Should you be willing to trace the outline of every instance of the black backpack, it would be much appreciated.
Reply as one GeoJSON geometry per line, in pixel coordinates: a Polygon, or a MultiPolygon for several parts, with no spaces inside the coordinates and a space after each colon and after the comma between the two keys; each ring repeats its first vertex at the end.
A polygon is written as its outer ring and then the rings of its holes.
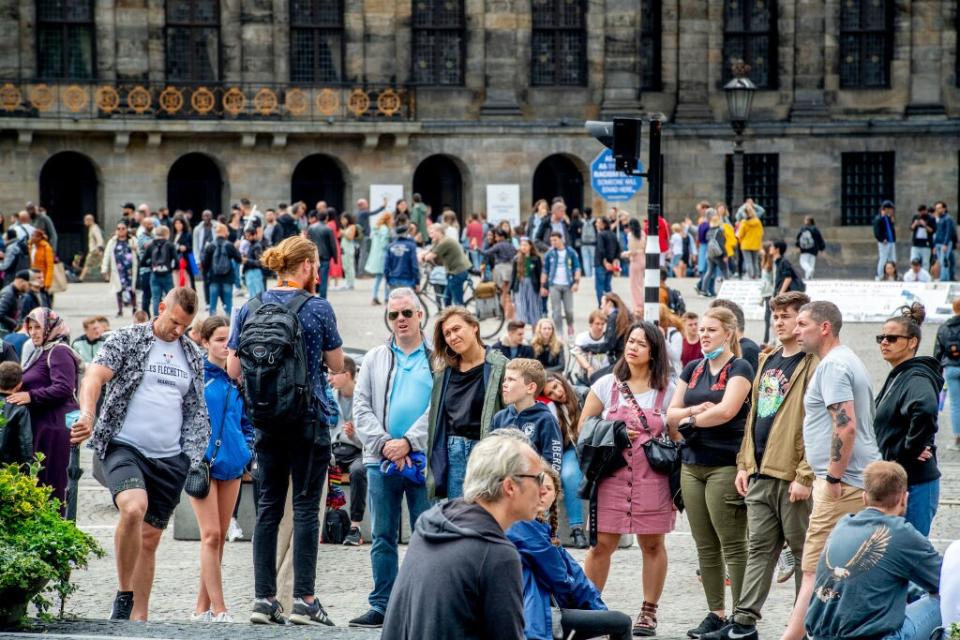
{"type": "Polygon", "coordinates": [[[943,341],[944,354],[951,360],[960,360],[960,325],[944,325],[944,337],[943,341]]]}
{"type": "Polygon", "coordinates": [[[351,521],[349,516],[344,509],[330,509],[326,511],[324,522],[323,542],[329,544],[336,544],[341,545],[346,537],[349,533],[351,526],[351,521]]]}
{"type": "Polygon", "coordinates": [[[286,304],[262,301],[263,293],[249,301],[247,307],[248,314],[241,330],[237,354],[242,368],[244,398],[248,415],[255,427],[268,433],[283,430],[288,422],[301,423],[309,411],[312,394],[307,377],[307,362],[305,345],[298,313],[311,296],[301,290],[286,304]]]}
{"type": "Polygon", "coordinates": [[[668,288],[668,307],[675,315],[682,316],[686,311],[686,306],[682,295],[677,289],[668,288]]]}
{"type": "Polygon", "coordinates": [[[29,248],[26,242],[18,239],[17,244],[19,245],[20,251],[12,270],[14,274],[20,271],[30,269],[31,265],[30,254],[29,248]]]}
{"type": "Polygon", "coordinates": [[[216,242],[213,251],[211,268],[214,275],[219,276],[225,276],[231,274],[233,270],[233,262],[229,254],[226,241],[216,242]]]}

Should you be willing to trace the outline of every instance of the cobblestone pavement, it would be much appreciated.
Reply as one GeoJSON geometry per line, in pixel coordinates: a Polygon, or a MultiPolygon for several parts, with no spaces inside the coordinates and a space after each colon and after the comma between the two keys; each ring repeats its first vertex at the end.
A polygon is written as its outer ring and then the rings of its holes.
{"type": "MultiPolygon", "coordinates": [[[[160,547],[150,618],[170,625],[137,625],[106,628],[99,624],[53,625],[49,634],[103,635],[106,629],[130,636],[182,638],[192,634],[212,638],[235,636],[236,630],[179,626],[192,613],[198,576],[198,543],[174,540],[168,530],[160,547]]],[[[116,585],[113,563],[112,536],[115,514],[107,492],[85,473],[80,492],[79,523],[96,537],[108,552],[105,558],[94,561],[89,569],[76,575],[79,591],[67,602],[69,615],[98,620],[108,615],[116,585]]],[[[696,575],[696,552],[684,515],[678,516],[677,529],[667,539],[670,566],[660,612],[660,637],[680,638],[705,615],[705,603],[696,575]]],[[[321,545],[318,563],[317,594],[332,617],[340,626],[367,609],[366,597],[372,585],[368,544],[358,548],[321,545]]],[[[358,280],[355,292],[330,292],[346,346],[371,348],[384,339],[383,308],[369,306],[371,280],[358,280]]],[[[939,442],[943,482],[940,511],[933,525],[932,539],[941,551],[960,534],[960,454],[945,450],[950,438],[948,422],[944,414],[939,442]]],[[[617,551],[604,597],[609,606],[635,615],[641,605],[641,557],[637,546],[617,551]]],[[[245,620],[252,595],[251,545],[246,542],[227,543],[224,555],[224,587],[228,606],[238,620],[245,620]]],[[[113,303],[103,284],[80,284],[57,296],[57,305],[79,336],[81,318],[94,313],[110,311],[113,303]]],[[[878,325],[850,323],[843,328],[842,337],[865,361],[878,390],[888,370],[873,341],[878,325]]],[[[792,604],[792,585],[774,585],[759,628],[762,638],[778,637],[792,604]]],[[[575,296],[578,327],[586,327],[586,317],[596,302],[591,279],[575,296]]],[[[246,625],[239,633],[248,638],[305,637],[304,629],[261,629],[246,625]]],[[[671,283],[683,291],[689,309],[702,312],[708,301],[693,293],[693,280],[671,283]]],[[[370,634],[350,634],[340,629],[323,632],[323,638],[362,638],[370,634]]],[[[931,352],[935,325],[926,328],[922,353],[931,352]]],[[[629,300],[628,281],[619,278],[614,284],[614,290],[629,300]]],[[[753,338],[762,335],[762,323],[749,322],[747,334],[753,338]]],[[[84,466],[89,470],[90,452],[84,449],[84,466]]],[[[583,561],[584,551],[572,551],[576,559],[583,561]]]]}

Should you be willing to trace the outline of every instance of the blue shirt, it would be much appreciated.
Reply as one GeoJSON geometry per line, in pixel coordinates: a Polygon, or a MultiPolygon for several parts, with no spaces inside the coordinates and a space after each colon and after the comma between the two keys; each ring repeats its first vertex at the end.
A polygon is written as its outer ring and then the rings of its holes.
{"type": "Polygon", "coordinates": [[[396,371],[392,386],[387,419],[389,432],[392,438],[402,438],[407,431],[427,410],[430,403],[433,381],[433,377],[428,360],[425,345],[422,344],[408,356],[392,341],[390,347],[396,362],[396,371]]]}
{"type": "MultiPolygon", "coordinates": [[[[339,334],[333,309],[329,302],[321,297],[314,296],[301,307],[298,316],[305,338],[306,355],[308,368],[307,377],[316,398],[328,417],[327,423],[335,422],[339,411],[326,392],[328,384],[326,378],[322,354],[326,351],[332,351],[342,346],[342,340],[339,334]]],[[[245,322],[248,314],[248,303],[244,303],[237,313],[227,346],[234,351],[238,350],[240,329],[245,322]]],[[[268,290],[262,294],[262,302],[288,303],[297,292],[293,290],[268,290]]]]}

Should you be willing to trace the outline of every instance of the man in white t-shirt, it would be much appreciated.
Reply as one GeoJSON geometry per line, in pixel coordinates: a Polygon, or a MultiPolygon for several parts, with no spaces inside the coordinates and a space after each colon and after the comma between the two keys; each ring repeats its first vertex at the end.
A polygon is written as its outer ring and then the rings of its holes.
{"type": "Polygon", "coordinates": [[[186,335],[198,305],[196,292],[188,288],[175,288],[166,295],[153,322],[125,327],[113,332],[85,373],[80,394],[80,419],[73,425],[71,439],[75,446],[92,435],[91,447],[101,462],[105,480],[121,516],[115,531],[116,564],[119,586],[110,619],[146,620],[155,567],[155,556],[161,535],[178,503],[189,469],[200,464],[210,438],[210,425],[204,398],[203,355],[186,335]],[[98,399],[106,384],[105,399],[94,428],[98,399]]]}
{"type": "Polygon", "coordinates": [[[928,271],[922,267],[922,263],[920,258],[913,258],[911,261],[911,268],[904,273],[903,278],[903,282],[931,282],[931,277],[928,271]]]}
{"type": "Polygon", "coordinates": [[[561,336],[562,322],[565,316],[567,327],[567,336],[571,339],[574,335],[573,320],[574,316],[573,303],[573,294],[577,291],[582,270],[576,252],[566,248],[564,233],[554,230],[550,235],[552,248],[546,253],[541,278],[541,296],[549,295],[552,317],[557,334],[561,336]],[[561,314],[561,304],[564,310],[561,314]]]}

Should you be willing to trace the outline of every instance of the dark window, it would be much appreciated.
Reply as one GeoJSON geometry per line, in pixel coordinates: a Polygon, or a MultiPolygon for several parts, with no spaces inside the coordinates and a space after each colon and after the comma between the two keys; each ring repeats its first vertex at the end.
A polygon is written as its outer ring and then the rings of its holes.
{"type": "Polygon", "coordinates": [[[538,86],[585,86],[587,78],[586,55],[586,4],[584,0],[532,0],[532,49],[531,84],[538,86]]]}
{"type": "Polygon", "coordinates": [[[344,26],[343,21],[343,0],[291,0],[290,13],[291,37],[291,62],[290,77],[292,82],[339,82],[343,77],[344,26]]]}
{"type": "MultiPolygon", "coordinates": [[[[779,226],[778,211],[779,195],[778,191],[779,173],[779,154],[745,154],[743,163],[744,177],[744,199],[752,198],[755,203],[763,207],[764,213],[762,220],[765,227],[774,227],[779,226]]],[[[726,155],[726,201],[738,209],[741,203],[734,202],[734,186],[733,155],[726,155]]]]}
{"type": "Polygon", "coordinates": [[[40,0],[37,4],[36,31],[37,35],[37,73],[40,78],[61,79],[90,79],[94,77],[94,13],[92,0],[40,0]]]}
{"type": "Polygon", "coordinates": [[[662,89],[661,67],[661,43],[662,39],[661,16],[661,0],[641,0],[641,23],[640,46],[641,90],[652,91],[658,91],[662,89]]]}
{"type": "Polygon", "coordinates": [[[893,33],[892,4],[891,0],[845,0],[841,3],[840,50],[840,80],[841,88],[881,88],[888,87],[890,83],[890,60],[892,56],[893,33]]]}
{"type": "Polygon", "coordinates": [[[220,76],[220,9],[218,0],[166,0],[166,73],[168,81],[177,82],[217,82],[220,76]]]}
{"type": "Polygon", "coordinates": [[[724,31],[723,82],[727,82],[733,77],[731,63],[742,62],[750,66],[749,77],[758,88],[767,89],[777,89],[777,8],[775,0],[724,0],[724,31]]]}
{"type": "Polygon", "coordinates": [[[464,80],[465,38],[465,12],[463,0],[414,0],[412,19],[413,53],[412,62],[412,75],[414,83],[422,85],[462,85],[464,80]]]}
{"type": "Polygon", "coordinates": [[[852,152],[842,154],[842,183],[841,224],[847,226],[872,224],[873,219],[880,212],[880,205],[883,200],[895,201],[894,169],[895,165],[895,152],[852,152]]]}

